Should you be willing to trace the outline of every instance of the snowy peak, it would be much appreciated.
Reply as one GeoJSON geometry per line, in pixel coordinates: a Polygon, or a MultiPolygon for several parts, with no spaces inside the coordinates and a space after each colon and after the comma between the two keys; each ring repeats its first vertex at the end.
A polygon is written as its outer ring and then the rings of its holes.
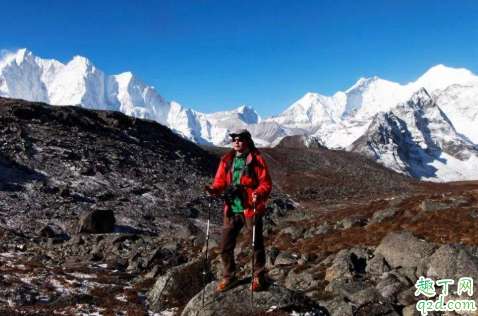
{"type": "Polygon", "coordinates": [[[425,88],[421,87],[417,92],[415,92],[407,103],[407,104],[412,105],[415,107],[433,107],[437,105],[435,103],[425,88]]]}
{"type": "Polygon", "coordinates": [[[449,181],[461,179],[478,179],[478,171],[472,171],[478,162],[478,152],[473,146],[462,139],[456,132],[452,124],[430,96],[425,89],[420,89],[406,102],[400,104],[389,112],[380,113],[375,116],[366,132],[347,149],[367,155],[388,167],[398,172],[404,173],[417,178],[438,181],[449,181]]]}
{"type": "Polygon", "coordinates": [[[75,56],[67,65],[67,67],[76,68],[85,73],[90,72],[94,72],[96,69],[89,59],[86,58],[81,56],[75,56]]]}
{"type": "Polygon", "coordinates": [[[87,58],[80,56],[76,56],[65,65],[55,60],[49,60],[36,57],[28,49],[22,49],[16,52],[4,54],[0,64],[0,96],[25,99],[31,101],[40,101],[55,105],[76,105],[84,108],[119,111],[130,116],[154,120],[169,127],[182,136],[197,143],[206,144],[224,144],[229,129],[244,128],[251,124],[257,124],[262,121],[260,117],[251,106],[242,106],[235,110],[206,115],[181,106],[179,103],[166,101],[155,88],[146,84],[131,72],[125,72],[118,75],[106,75],[87,58]]]}
{"type": "Polygon", "coordinates": [[[341,93],[336,93],[332,98],[315,93],[308,92],[302,98],[293,104],[280,115],[268,118],[266,121],[275,122],[282,124],[287,127],[291,127],[303,129],[309,129],[313,130],[324,124],[330,124],[340,120],[340,116],[343,110],[344,105],[344,99],[341,93]]]}
{"type": "Polygon", "coordinates": [[[210,114],[205,114],[208,120],[209,120],[214,124],[219,127],[227,128],[232,129],[238,129],[247,127],[247,125],[256,124],[260,123],[262,120],[253,107],[243,105],[231,111],[226,111],[218,112],[210,114]]]}
{"type": "Polygon", "coordinates": [[[438,89],[444,89],[449,86],[455,84],[463,84],[472,81],[477,81],[478,77],[468,70],[463,68],[450,68],[441,64],[431,68],[415,82],[409,84],[408,86],[415,88],[420,87],[425,87],[427,90],[432,91],[438,89]]]}
{"type": "Polygon", "coordinates": [[[19,66],[24,62],[33,61],[34,58],[32,52],[27,49],[20,49],[16,54],[15,60],[18,66],[19,66]]]}
{"type": "Polygon", "coordinates": [[[247,124],[257,124],[261,122],[262,120],[260,116],[257,113],[252,106],[248,106],[244,105],[235,110],[238,114],[241,119],[242,120],[247,124]]]}
{"type": "Polygon", "coordinates": [[[371,78],[361,78],[351,87],[347,90],[346,91],[345,93],[349,93],[356,90],[362,91],[367,89],[367,87],[376,81],[381,80],[383,80],[376,76],[375,76],[371,78]]]}

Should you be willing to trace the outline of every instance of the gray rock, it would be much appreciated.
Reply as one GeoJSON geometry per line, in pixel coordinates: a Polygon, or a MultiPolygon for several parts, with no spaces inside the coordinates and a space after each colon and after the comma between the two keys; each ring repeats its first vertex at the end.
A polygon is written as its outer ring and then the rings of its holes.
{"type": "Polygon", "coordinates": [[[376,289],[380,292],[383,297],[392,302],[396,302],[397,300],[397,295],[407,289],[408,287],[401,282],[400,281],[396,276],[392,275],[386,275],[385,277],[381,279],[377,282],[376,289]]]}
{"type": "Polygon", "coordinates": [[[399,305],[403,305],[405,306],[415,304],[419,301],[417,300],[426,299],[425,297],[421,296],[415,296],[416,289],[415,287],[411,287],[407,289],[398,294],[397,298],[397,302],[399,305]]]}
{"type": "Polygon", "coordinates": [[[397,215],[398,211],[396,208],[390,208],[382,210],[381,210],[374,213],[372,220],[371,219],[370,223],[377,223],[381,222],[385,220],[391,219],[395,217],[397,215]]]}
{"type": "Polygon", "coordinates": [[[166,249],[159,247],[152,252],[146,262],[146,267],[152,267],[156,264],[160,263],[161,264],[173,264],[176,262],[178,255],[177,251],[166,249]]]}
{"type": "Polygon", "coordinates": [[[304,237],[305,238],[309,238],[314,237],[317,233],[317,228],[315,227],[311,227],[310,229],[305,232],[304,237]]]}
{"type": "MultiPolygon", "coordinates": [[[[427,271],[426,276],[435,280],[442,279],[451,279],[455,280],[455,285],[450,286],[450,290],[456,289],[458,281],[461,277],[469,277],[474,280],[478,280],[478,249],[476,248],[460,244],[445,244],[440,247],[427,261],[428,270],[427,271]]],[[[475,281],[473,284],[473,299],[478,299],[478,287],[475,281]]]]}
{"type": "MultiPolygon", "coordinates": [[[[412,305],[406,306],[402,311],[402,315],[405,316],[421,316],[421,314],[416,308],[416,304],[414,304],[412,305]]],[[[443,314],[440,312],[433,312],[429,311],[427,315],[428,316],[444,316],[442,315],[448,316],[450,316],[459,315],[452,312],[445,312],[445,314],[443,314]]]]}
{"type": "Polygon", "coordinates": [[[416,309],[416,305],[414,304],[412,305],[406,306],[402,311],[402,315],[405,316],[421,316],[421,313],[416,309]]]}
{"type": "MultiPolygon", "coordinates": [[[[226,292],[222,293],[215,292],[218,282],[213,282],[207,285],[205,289],[205,308],[202,307],[202,292],[195,296],[185,307],[181,315],[184,316],[196,316],[225,315],[229,315],[235,311],[251,312],[251,293],[249,289],[249,282],[247,281],[226,292]]],[[[297,306],[302,307],[302,311],[317,311],[317,306],[311,299],[304,295],[276,285],[270,285],[266,291],[254,292],[254,312],[264,312],[270,310],[272,306],[279,308],[285,308],[297,306]]]]}
{"type": "Polygon", "coordinates": [[[325,234],[329,232],[329,231],[333,229],[332,225],[327,221],[325,221],[324,224],[317,228],[317,230],[316,234],[325,234]]]}
{"type": "Polygon", "coordinates": [[[288,227],[281,230],[279,234],[288,234],[291,236],[292,240],[297,240],[297,239],[302,237],[306,231],[304,227],[300,226],[290,226],[292,227],[288,227]]]}
{"type": "Polygon", "coordinates": [[[70,246],[77,246],[85,244],[85,240],[80,236],[74,236],[66,242],[65,241],[65,245],[70,246]]]}
{"type": "Polygon", "coordinates": [[[50,306],[55,307],[59,307],[72,305],[81,304],[92,304],[94,300],[93,296],[86,294],[72,294],[68,295],[62,296],[50,303],[50,306]]]}
{"type": "Polygon", "coordinates": [[[313,289],[318,287],[319,281],[313,276],[305,271],[304,272],[297,274],[291,272],[290,271],[285,280],[285,286],[290,289],[296,291],[307,292],[313,289]]]}
{"type": "Polygon", "coordinates": [[[395,207],[400,205],[400,204],[406,200],[406,197],[404,196],[400,196],[398,197],[392,198],[389,203],[390,206],[395,207]]]}
{"type": "Polygon", "coordinates": [[[297,262],[297,256],[295,256],[292,254],[288,252],[281,252],[276,258],[274,264],[277,267],[295,265],[297,262]]]}
{"type": "Polygon", "coordinates": [[[78,231],[88,233],[110,233],[114,231],[116,221],[112,210],[94,210],[85,216],[81,218],[79,223],[80,229],[78,231]]]}
{"type": "Polygon", "coordinates": [[[394,309],[392,305],[390,303],[386,302],[373,302],[369,304],[368,304],[357,310],[358,311],[354,314],[357,316],[383,315],[392,316],[400,316],[394,309]]]}
{"type": "Polygon", "coordinates": [[[367,255],[363,250],[356,248],[349,250],[343,250],[338,253],[335,257],[333,261],[332,266],[327,269],[325,279],[330,282],[331,281],[338,278],[345,279],[351,279],[355,276],[360,276],[365,274],[366,260],[367,255]]]}
{"type": "Polygon", "coordinates": [[[270,270],[274,268],[275,261],[280,252],[276,247],[270,246],[272,247],[266,247],[265,251],[266,253],[266,269],[270,271],[270,270]]]}
{"type": "MultiPolygon", "coordinates": [[[[204,268],[205,268],[203,260],[196,260],[194,261],[171,269],[164,275],[158,277],[154,286],[147,294],[147,299],[150,309],[155,312],[159,312],[165,309],[170,308],[177,307],[184,302],[188,301],[201,291],[204,285],[203,274],[204,268]]],[[[212,274],[210,270],[207,271],[208,281],[209,283],[212,279],[212,274]]]]}
{"type": "Polygon", "coordinates": [[[166,243],[161,247],[164,249],[175,251],[178,251],[180,247],[180,244],[176,242],[172,241],[166,243]]]}
{"type": "Polygon", "coordinates": [[[36,233],[39,237],[52,238],[56,235],[54,231],[50,226],[47,225],[42,228],[36,231],[36,233]]]}
{"type": "Polygon", "coordinates": [[[428,200],[424,200],[422,203],[422,210],[425,211],[436,211],[445,209],[450,208],[450,206],[444,203],[437,202],[428,200]]]}
{"type": "Polygon", "coordinates": [[[385,300],[385,299],[380,293],[378,290],[372,287],[369,287],[354,294],[350,296],[350,301],[359,309],[365,305],[372,303],[377,303],[386,301],[385,300]]]}
{"type": "Polygon", "coordinates": [[[160,272],[160,269],[158,265],[157,265],[153,267],[153,269],[144,276],[147,278],[156,278],[160,272]]]}
{"type": "Polygon", "coordinates": [[[456,196],[452,197],[452,201],[451,206],[454,207],[460,207],[465,205],[469,203],[470,203],[470,197],[459,195],[461,196],[456,196]]]}
{"type": "Polygon", "coordinates": [[[200,237],[205,240],[205,236],[204,232],[197,227],[197,226],[190,222],[189,221],[186,225],[180,226],[175,230],[174,236],[178,238],[182,238],[187,239],[192,236],[200,237]]]}
{"type": "Polygon", "coordinates": [[[65,198],[69,197],[70,195],[70,190],[68,186],[67,185],[63,185],[65,186],[60,187],[59,192],[60,197],[65,198]]]}
{"type": "Polygon", "coordinates": [[[423,259],[427,258],[432,255],[436,248],[437,248],[435,244],[429,243],[421,240],[409,232],[405,231],[397,231],[389,234],[384,238],[376,249],[374,254],[382,254],[387,262],[392,268],[403,267],[417,267],[423,259]]]}
{"type": "Polygon", "coordinates": [[[369,277],[375,278],[381,276],[385,273],[391,270],[391,268],[385,260],[383,256],[384,255],[378,254],[374,256],[374,257],[367,261],[367,264],[365,270],[368,278],[369,277]]]}
{"type": "Polygon", "coordinates": [[[351,303],[347,302],[342,298],[341,297],[337,297],[329,301],[321,302],[321,306],[323,306],[329,312],[330,316],[354,316],[354,311],[353,307],[351,303]]]}
{"type": "MultiPolygon", "coordinates": [[[[209,246],[209,250],[217,248],[221,247],[220,246],[220,241],[219,241],[216,239],[211,239],[210,237],[208,248],[209,246]]],[[[205,243],[202,249],[202,252],[205,252],[206,250],[206,243],[205,243]]]]}
{"type": "Polygon", "coordinates": [[[340,227],[341,227],[344,229],[348,229],[352,227],[361,227],[366,225],[367,221],[364,219],[357,218],[353,217],[349,217],[342,220],[338,223],[340,227]]]}
{"type": "Polygon", "coordinates": [[[411,285],[415,284],[418,279],[417,275],[416,273],[417,269],[413,267],[403,267],[395,270],[391,272],[393,274],[397,276],[403,283],[407,282],[411,285]]]}
{"type": "Polygon", "coordinates": [[[330,292],[336,295],[340,295],[349,299],[355,294],[366,289],[372,288],[372,285],[364,282],[354,281],[350,281],[342,279],[336,279],[328,284],[325,290],[330,292]]]}
{"type": "Polygon", "coordinates": [[[354,294],[350,297],[350,301],[354,304],[357,309],[355,315],[361,315],[365,316],[374,315],[390,315],[399,316],[399,314],[395,312],[394,308],[388,300],[384,298],[378,290],[372,287],[370,287],[354,294]]]}

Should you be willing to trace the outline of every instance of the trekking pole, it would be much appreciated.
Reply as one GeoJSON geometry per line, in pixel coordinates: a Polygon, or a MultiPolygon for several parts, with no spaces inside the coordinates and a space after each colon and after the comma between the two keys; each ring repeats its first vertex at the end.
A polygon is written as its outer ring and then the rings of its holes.
{"type": "Polygon", "coordinates": [[[253,218],[253,222],[252,241],[252,273],[251,292],[251,310],[254,311],[254,294],[253,296],[254,290],[254,257],[255,237],[255,230],[256,210],[256,202],[254,202],[253,205],[253,209],[254,213],[253,218]]]}
{"type": "Polygon", "coordinates": [[[208,247],[209,237],[210,217],[211,201],[211,197],[208,197],[208,218],[207,223],[206,242],[205,262],[205,268],[203,273],[204,275],[204,285],[202,299],[202,307],[204,308],[205,293],[205,289],[207,281],[207,277],[208,257],[208,247]]]}

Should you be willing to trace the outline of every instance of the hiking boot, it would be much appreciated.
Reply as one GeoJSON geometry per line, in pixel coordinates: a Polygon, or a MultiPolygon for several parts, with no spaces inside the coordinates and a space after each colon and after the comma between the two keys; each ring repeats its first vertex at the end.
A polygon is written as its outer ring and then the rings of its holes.
{"type": "Polygon", "coordinates": [[[223,279],[219,284],[217,287],[217,292],[222,292],[226,291],[230,289],[235,285],[237,284],[239,280],[235,277],[228,279],[223,279]]]}
{"type": "Polygon", "coordinates": [[[253,281],[249,288],[252,291],[260,291],[263,287],[263,282],[261,278],[254,277],[253,281]]]}

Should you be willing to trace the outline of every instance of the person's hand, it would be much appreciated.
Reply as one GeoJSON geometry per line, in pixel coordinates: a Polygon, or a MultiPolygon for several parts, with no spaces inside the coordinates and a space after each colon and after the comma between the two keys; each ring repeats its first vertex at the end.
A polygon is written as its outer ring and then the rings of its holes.
{"type": "Polygon", "coordinates": [[[205,185],[204,189],[206,193],[207,196],[211,196],[215,194],[215,190],[209,186],[207,185],[205,185]]]}
{"type": "Polygon", "coordinates": [[[258,196],[259,195],[255,192],[253,192],[252,195],[252,199],[254,203],[257,202],[258,196]]]}

